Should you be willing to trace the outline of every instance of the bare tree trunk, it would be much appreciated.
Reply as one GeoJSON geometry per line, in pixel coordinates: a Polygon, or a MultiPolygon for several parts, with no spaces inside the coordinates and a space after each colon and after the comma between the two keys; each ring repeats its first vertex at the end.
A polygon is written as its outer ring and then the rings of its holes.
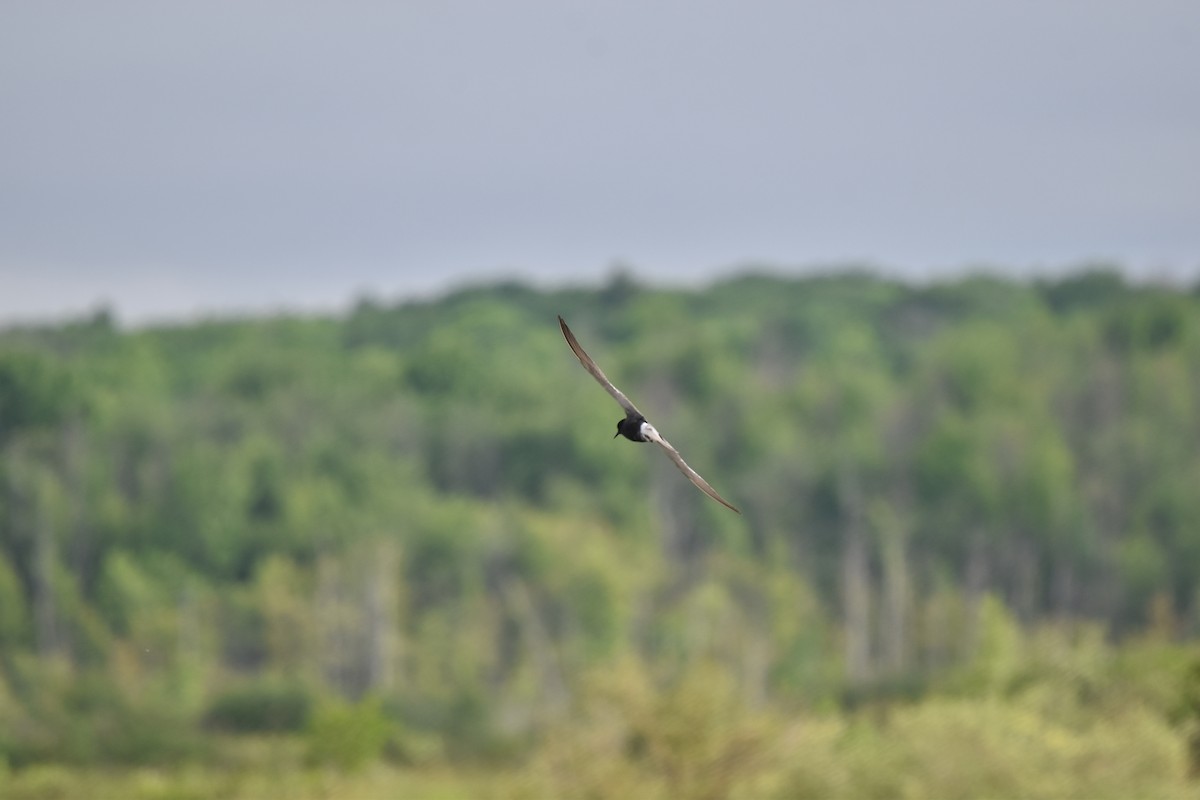
{"type": "Polygon", "coordinates": [[[904,672],[909,663],[909,620],[911,589],[907,548],[908,531],[906,522],[897,514],[890,510],[879,514],[878,527],[882,546],[883,587],[885,606],[882,613],[883,627],[881,639],[883,665],[893,674],[904,672]]]}
{"type": "MultiPolygon", "coordinates": [[[[1115,548],[1125,528],[1128,518],[1128,492],[1122,477],[1123,455],[1112,448],[1113,438],[1111,434],[1099,440],[1092,434],[1094,430],[1118,431],[1126,414],[1123,392],[1124,378],[1119,360],[1103,354],[1096,363],[1093,380],[1086,401],[1094,406],[1090,427],[1083,427],[1079,433],[1079,451],[1089,455],[1081,465],[1084,496],[1095,512],[1093,516],[1102,546],[1115,548]]],[[[1121,584],[1110,571],[1106,579],[1092,580],[1086,597],[1082,598],[1089,612],[1109,616],[1120,606],[1121,584]]]]}
{"type": "MultiPolygon", "coordinates": [[[[969,609],[964,594],[955,587],[935,584],[934,589],[923,601],[920,614],[921,634],[921,662],[927,671],[936,671],[954,663],[961,658],[967,647],[970,635],[969,609]]],[[[924,573],[934,572],[930,564],[926,563],[924,573]]]]}
{"type": "Polygon", "coordinates": [[[176,641],[177,659],[178,663],[193,663],[199,660],[202,651],[201,626],[195,593],[190,585],[186,583],[179,590],[177,605],[178,624],[176,641]]]}
{"type": "Polygon", "coordinates": [[[7,519],[3,520],[0,532],[6,532],[14,550],[14,562],[27,584],[31,609],[35,649],[39,656],[47,658],[58,653],[61,646],[53,582],[57,553],[57,546],[52,520],[42,486],[43,477],[27,447],[19,439],[8,442],[1,453],[5,468],[0,474],[6,478],[4,487],[7,497],[7,519]]]}
{"type": "Polygon", "coordinates": [[[869,678],[871,671],[870,632],[870,609],[871,599],[869,575],[869,559],[864,520],[864,502],[858,474],[848,465],[843,465],[839,472],[839,501],[843,525],[843,545],[841,579],[843,604],[846,676],[851,683],[859,683],[869,678]]]}
{"type": "Polygon", "coordinates": [[[344,696],[352,696],[355,688],[352,679],[352,667],[355,651],[350,622],[346,615],[343,588],[343,565],[333,556],[326,555],[319,557],[317,565],[317,582],[313,605],[313,610],[319,645],[318,656],[320,673],[325,683],[344,696]]]}
{"type": "Polygon", "coordinates": [[[8,454],[12,516],[10,523],[16,535],[27,534],[31,541],[28,569],[36,651],[44,659],[62,654],[64,646],[55,592],[55,574],[58,562],[58,547],[49,481],[51,477],[47,469],[38,463],[27,447],[16,445],[9,448],[8,454]]]}
{"type": "Polygon", "coordinates": [[[57,559],[57,544],[50,512],[40,494],[35,480],[32,495],[31,511],[34,540],[33,598],[36,646],[39,655],[45,658],[60,654],[63,644],[60,634],[54,587],[54,575],[57,559]]]}
{"type": "Polygon", "coordinates": [[[87,521],[86,506],[86,483],[85,478],[86,444],[81,421],[72,418],[65,426],[63,432],[63,483],[67,495],[68,523],[71,533],[68,542],[66,554],[74,575],[82,587],[86,586],[95,572],[93,545],[87,521]]]}
{"type": "MultiPolygon", "coordinates": [[[[696,525],[696,491],[680,474],[673,464],[656,452],[657,445],[647,444],[638,448],[650,462],[651,495],[658,512],[663,553],[673,572],[672,579],[678,588],[689,585],[695,580],[703,562],[705,547],[696,525]]],[[[650,381],[644,388],[649,400],[665,417],[676,407],[676,390],[670,382],[661,377],[650,381]]]]}
{"type": "Polygon", "coordinates": [[[1017,537],[1016,546],[1016,585],[1015,608],[1019,619],[1024,623],[1033,620],[1037,607],[1038,557],[1035,549],[1028,537],[1022,535],[1017,537]]]}
{"type": "Polygon", "coordinates": [[[966,614],[964,639],[961,643],[961,655],[969,656],[975,652],[980,639],[980,613],[983,596],[988,586],[990,569],[989,556],[985,532],[980,528],[975,528],[972,532],[968,552],[964,585],[966,600],[966,614]]]}
{"type": "Polygon", "coordinates": [[[1054,582],[1054,599],[1057,616],[1066,623],[1074,620],[1075,608],[1076,575],[1074,564],[1069,556],[1062,556],[1055,565],[1054,582]]]}
{"type": "Polygon", "coordinates": [[[507,606],[520,623],[535,667],[540,678],[542,713],[550,718],[566,707],[569,700],[569,689],[555,644],[542,622],[532,594],[524,581],[515,576],[501,583],[501,592],[507,606]]]}
{"type": "Polygon", "coordinates": [[[755,629],[747,629],[748,640],[743,648],[741,669],[743,693],[747,706],[754,709],[764,708],[768,700],[768,687],[772,647],[768,636],[755,629]]]}
{"type": "Polygon", "coordinates": [[[367,664],[367,683],[370,688],[385,690],[392,688],[395,671],[398,632],[396,578],[397,572],[397,554],[394,546],[388,542],[381,542],[374,550],[374,558],[370,567],[365,601],[367,664]]]}

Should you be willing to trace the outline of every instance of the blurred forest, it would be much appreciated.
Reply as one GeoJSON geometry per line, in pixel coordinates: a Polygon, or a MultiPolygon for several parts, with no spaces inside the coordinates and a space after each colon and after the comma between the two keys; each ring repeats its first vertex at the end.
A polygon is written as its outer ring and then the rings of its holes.
{"type": "Polygon", "coordinates": [[[341,317],[274,316],[123,330],[105,311],[75,322],[0,330],[0,794],[17,797],[205,797],[405,796],[410,797],[1198,797],[1200,750],[1200,294],[1127,284],[1117,272],[1098,269],[1035,283],[976,277],[921,286],[850,272],[794,280],[748,273],[699,291],[650,288],[621,273],[601,288],[542,291],[514,283],[468,288],[433,301],[392,305],[366,300],[341,317]],[[621,411],[571,356],[554,316],[562,313],[596,360],[743,516],[706,499],[658,451],[611,438],[621,411]]]}

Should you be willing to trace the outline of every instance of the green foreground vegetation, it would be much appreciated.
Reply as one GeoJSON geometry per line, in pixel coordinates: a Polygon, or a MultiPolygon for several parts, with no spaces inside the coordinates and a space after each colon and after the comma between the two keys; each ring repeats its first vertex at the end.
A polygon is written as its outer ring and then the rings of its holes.
{"type": "Polygon", "coordinates": [[[394,305],[365,300],[345,316],[230,319],[123,331],[106,312],[78,322],[0,330],[0,796],[11,798],[643,797],[650,798],[1200,798],[1200,296],[1194,291],[1129,285],[1102,269],[1049,282],[1023,283],[980,277],[922,287],[851,273],[796,280],[746,274],[698,292],[648,288],[621,274],[603,288],[543,291],[512,284],[465,289],[435,301],[394,305]],[[575,362],[555,324],[560,312],[609,374],[742,515],[736,515],[697,492],[659,452],[611,438],[620,410],[575,362]]]}

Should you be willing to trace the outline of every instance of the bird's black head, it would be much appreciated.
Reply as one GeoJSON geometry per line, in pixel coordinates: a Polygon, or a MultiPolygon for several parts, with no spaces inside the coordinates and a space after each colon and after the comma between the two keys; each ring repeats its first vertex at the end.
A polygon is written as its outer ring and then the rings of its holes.
{"type": "Polygon", "coordinates": [[[617,430],[613,438],[620,436],[624,432],[624,428],[627,421],[627,419],[623,418],[618,421],[616,426],[617,430]]]}

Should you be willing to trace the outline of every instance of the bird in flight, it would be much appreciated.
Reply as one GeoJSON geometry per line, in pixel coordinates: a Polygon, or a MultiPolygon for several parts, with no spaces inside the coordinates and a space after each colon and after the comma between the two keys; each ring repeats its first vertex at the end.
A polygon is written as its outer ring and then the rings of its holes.
{"type": "Polygon", "coordinates": [[[701,476],[686,463],[679,453],[646,419],[623,393],[613,385],[598,366],[584,350],[562,317],[557,316],[562,332],[569,346],[584,367],[624,409],[626,416],[617,422],[617,432],[614,436],[622,435],[633,442],[652,442],[659,445],[676,466],[697,487],[707,495],[740,515],[739,510],[720,496],[701,476]]]}

